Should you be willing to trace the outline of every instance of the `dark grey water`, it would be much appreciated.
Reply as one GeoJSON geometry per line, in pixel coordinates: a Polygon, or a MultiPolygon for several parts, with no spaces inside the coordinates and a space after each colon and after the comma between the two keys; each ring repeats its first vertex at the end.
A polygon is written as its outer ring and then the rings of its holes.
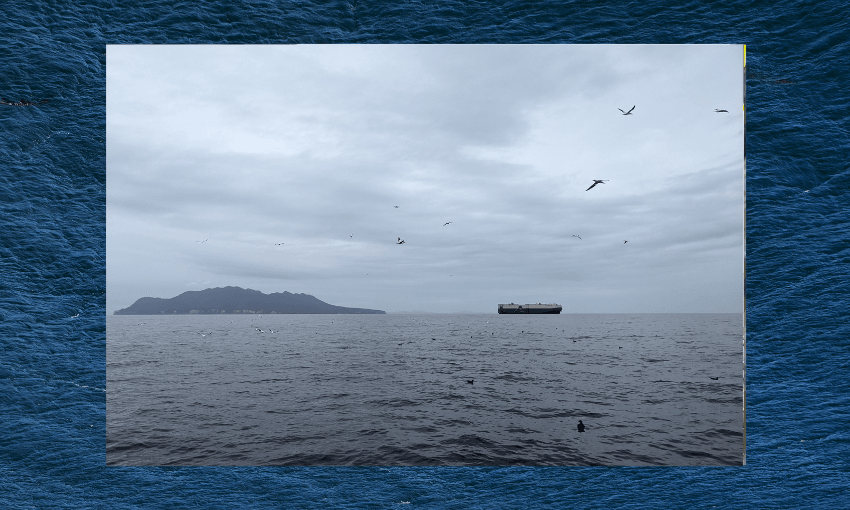
{"type": "Polygon", "coordinates": [[[107,401],[106,460],[108,465],[742,465],[743,453],[742,315],[732,314],[634,314],[517,316],[481,315],[397,315],[111,316],[107,318],[107,401]],[[588,427],[583,434],[575,430],[579,419],[588,427]]]}

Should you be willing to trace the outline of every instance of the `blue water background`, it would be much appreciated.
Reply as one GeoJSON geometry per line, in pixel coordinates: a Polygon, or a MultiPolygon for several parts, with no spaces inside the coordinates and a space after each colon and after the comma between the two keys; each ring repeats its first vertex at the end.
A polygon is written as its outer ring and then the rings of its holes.
{"type": "Polygon", "coordinates": [[[845,2],[629,2],[605,7],[593,2],[289,2],[249,1],[225,3],[5,1],[0,28],[0,98],[52,101],[40,107],[0,106],[0,471],[0,508],[408,508],[518,508],[846,508],[850,497],[850,456],[848,424],[850,349],[850,234],[850,134],[850,89],[846,75],[850,65],[850,12],[845,2]],[[105,50],[106,44],[376,43],[747,43],[747,117],[747,467],[705,468],[105,468],[105,50]]]}

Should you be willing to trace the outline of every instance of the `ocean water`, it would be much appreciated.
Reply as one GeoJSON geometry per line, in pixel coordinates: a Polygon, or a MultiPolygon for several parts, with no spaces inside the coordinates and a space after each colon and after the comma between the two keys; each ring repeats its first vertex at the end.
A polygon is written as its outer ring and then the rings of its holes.
{"type": "Polygon", "coordinates": [[[635,2],[606,7],[593,2],[245,2],[30,2],[6,1],[0,32],[0,98],[51,101],[39,107],[0,106],[0,486],[0,508],[408,508],[789,508],[845,508],[850,500],[850,437],[847,430],[850,354],[848,275],[850,271],[850,132],[850,90],[847,86],[850,33],[846,2],[635,2]],[[746,188],[747,464],[743,467],[106,467],[105,164],[105,45],[109,44],[476,43],[747,44],[746,188]]]}
{"type": "Polygon", "coordinates": [[[742,314],[549,315],[402,315],[107,316],[107,364],[106,465],[484,466],[529,465],[538,466],[593,465],[742,466],[744,458],[742,314]],[[579,420],[587,427],[583,433],[576,431],[579,420]]]}

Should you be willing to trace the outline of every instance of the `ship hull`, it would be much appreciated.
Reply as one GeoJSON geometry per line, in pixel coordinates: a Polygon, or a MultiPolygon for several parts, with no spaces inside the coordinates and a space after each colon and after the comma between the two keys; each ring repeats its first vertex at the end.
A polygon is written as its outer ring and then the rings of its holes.
{"type": "Polygon", "coordinates": [[[562,310],[561,305],[553,304],[533,304],[519,305],[511,303],[512,304],[498,304],[498,314],[560,314],[562,310]]]}

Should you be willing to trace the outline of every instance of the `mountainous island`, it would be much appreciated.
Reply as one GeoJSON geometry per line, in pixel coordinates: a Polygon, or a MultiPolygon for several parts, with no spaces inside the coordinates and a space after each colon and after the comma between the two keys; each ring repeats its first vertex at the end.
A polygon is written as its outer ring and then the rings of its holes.
{"type": "Polygon", "coordinates": [[[265,294],[259,291],[228,286],[223,288],[214,288],[201,291],[188,291],[170,299],[145,297],[139,299],[129,307],[115,311],[114,315],[205,314],[385,314],[385,311],[359,308],[351,308],[332,305],[306,294],[294,294],[289,292],[265,294]]]}

